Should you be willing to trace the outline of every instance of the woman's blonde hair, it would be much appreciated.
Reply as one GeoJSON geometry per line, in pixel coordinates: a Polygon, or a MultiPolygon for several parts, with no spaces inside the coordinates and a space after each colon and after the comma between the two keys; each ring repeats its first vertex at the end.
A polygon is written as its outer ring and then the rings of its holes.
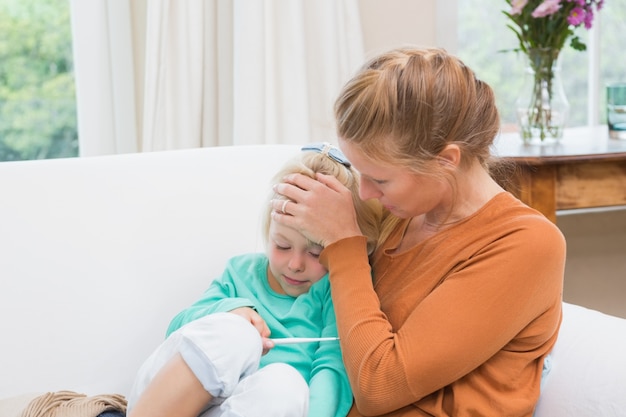
{"type": "MultiPolygon", "coordinates": [[[[460,60],[439,48],[398,48],[382,54],[370,60],[344,87],[335,103],[335,114],[338,134],[341,139],[356,145],[365,156],[375,161],[406,168],[416,173],[441,177],[455,187],[453,179],[438,161],[438,156],[448,144],[456,144],[461,151],[461,167],[478,160],[487,170],[491,157],[490,148],[500,128],[500,121],[493,91],[489,85],[476,78],[475,73],[460,60]]],[[[389,226],[385,226],[381,237],[381,241],[399,220],[389,215],[389,226]]]]}
{"type": "MultiPolygon", "coordinates": [[[[353,203],[361,232],[367,239],[368,254],[374,251],[378,239],[382,213],[382,206],[375,200],[362,201],[359,197],[359,179],[358,174],[354,169],[332,159],[328,155],[315,151],[303,151],[285,164],[272,180],[272,185],[280,183],[287,174],[299,173],[314,178],[317,173],[334,176],[351,191],[353,203]]],[[[263,219],[263,238],[268,241],[272,207],[268,204],[263,219]]],[[[268,200],[285,200],[285,197],[272,191],[268,200]]]]}

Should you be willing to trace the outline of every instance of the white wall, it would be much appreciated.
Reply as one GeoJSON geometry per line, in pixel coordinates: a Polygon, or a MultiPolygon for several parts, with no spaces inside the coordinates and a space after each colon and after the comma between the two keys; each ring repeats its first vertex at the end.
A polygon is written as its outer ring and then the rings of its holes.
{"type": "Polygon", "coordinates": [[[610,314],[626,317],[626,207],[617,210],[578,212],[571,214],[562,213],[557,216],[557,224],[566,237],[568,250],[565,279],[564,297],[567,301],[597,309],[610,314]]]}
{"type": "Polygon", "coordinates": [[[363,34],[366,53],[370,55],[395,47],[410,44],[429,46],[436,45],[436,8],[434,0],[387,0],[383,1],[377,0],[359,0],[359,5],[361,12],[361,22],[363,29],[363,34]]]}
{"type": "Polygon", "coordinates": [[[450,52],[456,52],[457,44],[457,36],[455,31],[448,28],[456,28],[457,14],[449,12],[456,9],[458,0],[388,0],[384,1],[376,0],[358,0],[359,4],[366,54],[371,55],[389,48],[410,44],[421,46],[435,46],[444,48],[450,52]]]}

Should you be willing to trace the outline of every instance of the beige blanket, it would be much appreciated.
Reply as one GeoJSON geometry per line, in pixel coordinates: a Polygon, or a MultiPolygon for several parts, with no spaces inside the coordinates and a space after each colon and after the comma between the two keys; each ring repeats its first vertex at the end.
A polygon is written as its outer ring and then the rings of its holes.
{"type": "Polygon", "coordinates": [[[43,394],[29,394],[17,397],[5,402],[0,402],[0,417],[95,417],[106,411],[117,411],[125,414],[127,404],[126,399],[122,396],[117,394],[89,396],[71,391],[60,391],[56,392],[50,392],[43,394]]]}

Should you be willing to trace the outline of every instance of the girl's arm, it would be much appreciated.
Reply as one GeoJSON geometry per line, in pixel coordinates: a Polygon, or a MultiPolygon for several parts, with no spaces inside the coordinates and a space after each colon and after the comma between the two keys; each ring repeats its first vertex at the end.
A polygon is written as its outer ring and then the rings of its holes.
{"type": "MultiPolygon", "coordinates": [[[[353,401],[352,392],[342,358],[339,342],[332,341],[330,342],[321,342],[315,354],[312,369],[310,383],[310,396],[309,415],[323,417],[345,417],[350,410],[353,401]]],[[[323,318],[325,325],[322,331],[321,337],[332,337],[337,336],[337,330],[335,314],[329,290],[323,304],[323,318]]]]}
{"type": "Polygon", "coordinates": [[[202,317],[219,312],[227,312],[242,307],[249,307],[254,308],[254,304],[249,297],[241,296],[240,291],[241,284],[237,284],[236,277],[237,268],[232,268],[232,259],[228,264],[222,276],[212,281],[209,287],[199,300],[179,313],[172,319],[166,333],[167,337],[179,328],[188,323],[202,317]]]}

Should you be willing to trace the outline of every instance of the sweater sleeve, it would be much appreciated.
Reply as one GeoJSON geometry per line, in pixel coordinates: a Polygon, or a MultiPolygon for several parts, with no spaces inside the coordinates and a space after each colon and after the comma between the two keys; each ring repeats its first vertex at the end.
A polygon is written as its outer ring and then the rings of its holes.
{"type": "MultiPolygon", "coordinates": [[[[453,241],[442,242],[424,262],[431,262],[442,275],[433,274],[437,282],[427,296],[413,307],[399,326],[393,328],[371,280],[364,239],[354,238],[345,239],[328,246],[322,253],[322,260],[329,270],[345,364],[352,386],[357,407],[363,415],[379,415],[391,412],[421,400],[440,389],[458,381],[499,353],[522,358],[519,372],[528,372],[530,361],[549,351],[555,339],[559,321],[565,248],[564,239],[554,226],[543,219],[529,219],[523,226],[492,239],[464,260],[456,261],[453,241]],[[539,319],[548,315],[547,321],[539,319]]],[[[393,282],[403,274],[413,275],[412,280],[433,279],[408,270],[393,270],[393,265],[386,265],[389,269],[380,273],[393,282]]],[[[397,288],[385,295],[392,299],[401,295],[401,289],[397,288]]],[[[498,372],[517,372],[503,369],[501,364],[496,377],[508,378],[498,372]]]]}

